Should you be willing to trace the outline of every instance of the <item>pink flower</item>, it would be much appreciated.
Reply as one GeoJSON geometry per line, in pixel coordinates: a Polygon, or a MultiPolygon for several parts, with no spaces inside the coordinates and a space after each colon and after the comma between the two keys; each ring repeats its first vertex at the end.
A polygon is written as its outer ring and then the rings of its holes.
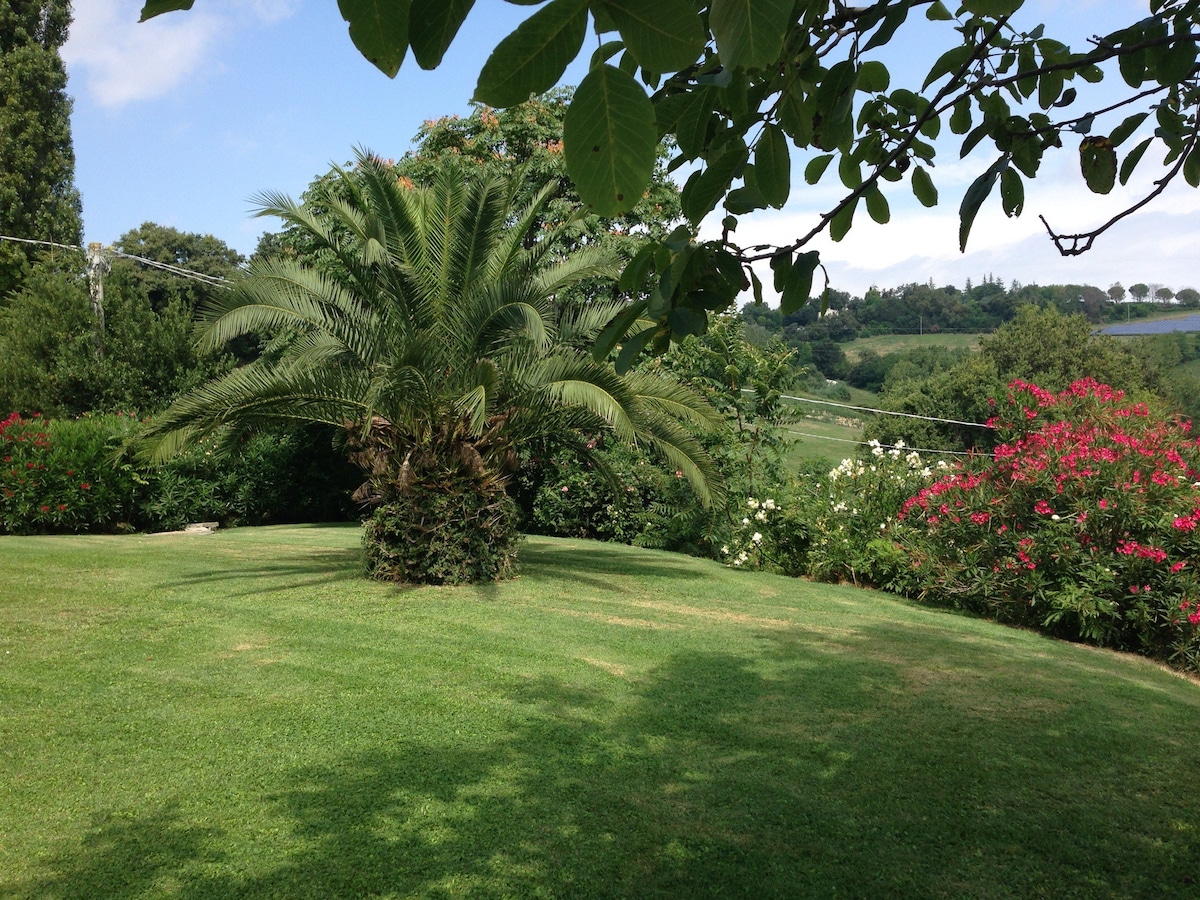
{"type": "Polygon", "coordinates": [[[569,491],[569,487],[565,485],[561,487],[561,492],[566,493],[569,491]]]}
{"type": "Polygon", "coordinates": [[[1045,500],[1040,500],[1035,503],[1034,510],[1036,512],[1043,515],[1051,515],[1055,512],[1045,500]]]}

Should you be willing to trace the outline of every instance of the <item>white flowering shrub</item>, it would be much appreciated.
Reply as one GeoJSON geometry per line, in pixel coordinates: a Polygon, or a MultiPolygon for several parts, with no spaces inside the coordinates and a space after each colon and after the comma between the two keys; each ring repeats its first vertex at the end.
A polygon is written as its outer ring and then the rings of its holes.
{"type": "Polygon", "coordinates": [[[885,584],[904,557],[889,533],[897,527],[897,516],[906,500],[926,486],[948,466],[944,460],[930,465],[915,451],[907,449],[901,440],[889,449],[872,440],[870,455],[865,459],[845,459],[827,475],[809,482],[805,505],[808,512],[809,546],[807,556],[807,573],[818,580],[875,585],[885,584]]]}

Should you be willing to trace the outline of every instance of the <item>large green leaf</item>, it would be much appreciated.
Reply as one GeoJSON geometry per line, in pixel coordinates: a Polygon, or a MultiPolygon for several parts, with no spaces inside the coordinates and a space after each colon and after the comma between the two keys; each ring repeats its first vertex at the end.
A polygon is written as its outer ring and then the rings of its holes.
{"type": "Polygon", "coordinates": [[[748,153],[745,145],[740,143],[736,146],[729,147],[721,156],[709,163],[703,171],[695,173],[690,177],[681,194],[681,206],[685,216],[696,226],[716,205],[727,192],[732,181],[738,174],[747,161],[748,153]]]}
{"type": "Polygon", "coordinates": [[[790,24],[793,3],[789,0],[713,0],[710,9],[710,28],[716,40],[721,61],[730,68],[765,68],[777,59],[790,24]]]}
{"type": "Polygon", "coordinates": [[[408,48],[408,33],[410,0],[338,0],[339,9],[343,17],[349,24],[349,34],[354,44],[366,59],[390,77],[394,77],[399,70],[408,48]]]}
{"type": "Polygon", "coordinates": [[[431,70],[436,68],[441,62],[445,52],[455,37],[462,23],[474,4],[474,0],[412,0],[409,28],[409,39],[416,61],[422,69],[431,70]]]}
{"type": "Polygon", "coordinates": [[[659,73],[679,71],[695,62],[704,48],[705,36],[692,4],[686,0],[600,0],[602,7],[608,13],[633,57],[644,70],[659,73]]]}
{"type": "Polygon", "coordinates": [[[938,194],[937,189],[925,168],[919,165],[914,168],[911,178],[911,182],[913,193],[923,206],[928,208],[936,206],[938,202],[938,194]]]}
{"type": "Polygon", "coordinates": [[[492,52],[479,75],[474,99],[498,107],[512,106],[526,101],[531,94],[541,93],[554,86],[581,48],[587,25],[587,0],[551,0],[500,42],[492,52]]]}
{"type": "Polygon", "coordinates": [[[1081,171],[1090,190],[1095,193],[1106,194],[1112,190],[1115,184],[1118,170],[1117,156],[1113,145],[1109,138],[1102,136],[1089,136],[1080,143],[1080,157],[1081,171]]]}
{"type": "Polygon", "coordinates": [[[755,151],[755,163],[756,185],[763,198],[773,207],[780,208],[787,202],[790,192],[791,161],[787,138],[778,126],[769,123],[765,125],[755,151]]]}
{"type": "Polygon", "coordinates": [[[141,11],[139,21],[144,22],[151,18],[167,12],[181,10],[190,10],[195,0],[147,0],[141,11]]]}
{"type": "Polygon", "coordinates": [[[578,86],[564,121],[564,152],[568,171],[582,199],[598,214],[608,216],[628,211],[639,201],[649,182],[654,166],[658,137],[653,104],[633,77],[610,65],[604,65],[589,72],[578,86]]]}
{"type": "Polygon", "coordinates": [[[964,0],[963,7],[972,14],[997,18],[1003,16],[1010,15],[1018,10],[1023,4],[1025,0],[964,0]]]}
{"type": "Polygon", "coordinates": [[[959,235],[960,251],[964,252],[973,223],[983,202],[991,192],[999,175],[1009,164],[1008,156],[1001,156],[989,169],[974,181],[964,196],[960,206],[960,226],[959,235]]]}

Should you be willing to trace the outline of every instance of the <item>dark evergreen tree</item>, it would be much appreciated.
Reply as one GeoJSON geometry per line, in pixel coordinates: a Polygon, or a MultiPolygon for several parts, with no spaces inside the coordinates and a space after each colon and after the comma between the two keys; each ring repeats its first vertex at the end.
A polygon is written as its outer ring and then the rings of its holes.
{"type": "MultiPolygon", "coordinates": [[[[66,40],[72,13],[69,0],[0,0],[0,235],[78,246],[82,236],[80,197],[74,185],[74,157],[70,128],[71,101],[66,92],[67,75],[59,50],[66,40]]],[[[0,240],[0,301],[18,288],[32,259],[44,251],[36,246],[0,240]]]]}

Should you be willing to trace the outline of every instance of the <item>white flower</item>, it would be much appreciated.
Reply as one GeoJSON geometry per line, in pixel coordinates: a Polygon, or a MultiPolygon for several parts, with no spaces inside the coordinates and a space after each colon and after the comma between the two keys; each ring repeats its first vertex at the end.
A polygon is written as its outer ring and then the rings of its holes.
{"type": "Polygon", "coordinates": [[[906,446],[905,442],[901,439],[898,439],[894,445],[895,449],[900,450],[904,449],[906,446]]]}
{"type": "Polygon", "coordinates": [[[720,551],[722,555],[729,555],[729,549],[728,545],[723,545],[720,551]]]}
{"type": "Polygon", "coordinates": [[[751,536],[751,541],[756,544],[760,543],[763,538],[762,533],[756,532],[751,536]]]}
{"type": "Polygon", "coordinates": [[[901,455],[901,451],[899,447],[896,447],[888,451],[889,456],[894,459],[898,459],[901,455]]]}
{"type": "Polygon", "coordinates": [[[928,478],[932,476],[932,470],[927,466],[922,469],[921,474],[923,477],[928,478]]]}
{"type": "Polygon", "coordinates": [[[1053,514],[1051,517],[1052,522],[1053,521],[1059,521],[1061,520],[1061,516],[1057,514],[1053,514]]]}
{"type": "Polygon", "coordinates": [[[755,515],[754,518],[758,521],[765,522],[767,518],[767,515],[765,510],[760,509],[755,515]]]}
{"type": "Polygon", "coordinates": [[[751,524],[749,518],[745,517],[744,517],[741,524],[744,526],[751,524]]]}
{"type": "Polygon", "coordinates": [[[734,559],[732,564],[735,566],[741,566],[743,561],[741,558],[737,558],[735,559],[734,559]]]}
{"type": "Polygon", "coordinates": [[[776,510],[776,505],[774,500],[768,497],[763,503],[763,508],[769,510],[776,510]]]}
{"type": "Polygon", "coordinates": [[[747,506],[751,509],[758,509],[760,505],[758,500],[753,497],[750,497],[747,502],[747,506]]]}

